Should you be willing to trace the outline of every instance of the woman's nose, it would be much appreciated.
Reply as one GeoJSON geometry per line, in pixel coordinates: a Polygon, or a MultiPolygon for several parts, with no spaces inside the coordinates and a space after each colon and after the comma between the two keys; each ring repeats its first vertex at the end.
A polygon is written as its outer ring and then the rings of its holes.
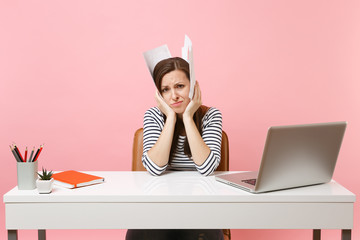
{"type": "Polygon", "coordinates": [[[173,89],[171,90],[172,98],[172,99],[177,100],[179,97],[175,89],[173,89]]]}

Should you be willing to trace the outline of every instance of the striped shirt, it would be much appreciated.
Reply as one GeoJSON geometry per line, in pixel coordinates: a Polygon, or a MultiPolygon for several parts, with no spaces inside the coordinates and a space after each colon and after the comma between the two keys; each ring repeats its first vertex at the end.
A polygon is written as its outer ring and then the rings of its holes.
{"type": "Polygon", "coordinates": [[[206,176],[210,175],[218,166],[220,162],[222,133],[222,116],[220,110],[210,107],[202,119],[202,138],[207,146],[210,148],[210,153],[202,165],[198,165],[193,162],[192,158],[184,153],[184,143],[187,136],[179,136],[177,147],[170,162],[164,166],[160,167],[151,160],[147,153],[156,143],[161,133],[164,126],[164,115],[156,106],[146,111],[144,115],[144,124],[143,149],[142,162],[147,171],[154,175],[158,176],[166,170],[196,170],[203,175],[206,176]]]}

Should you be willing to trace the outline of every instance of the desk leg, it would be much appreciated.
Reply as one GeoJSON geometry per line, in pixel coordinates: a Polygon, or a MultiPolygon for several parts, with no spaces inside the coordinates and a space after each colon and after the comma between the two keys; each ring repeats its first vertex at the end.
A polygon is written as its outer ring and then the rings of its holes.
{"type": "Polygon", "coordinates": [[[18,231],[16,230],[8,230],[8,240],[17,240],[18,238],[18,231]]]}
{"type": "Polygon", "coordinates": [[[38,230],[38,240],[46,240],[46,230],[38,230]]]}
{"type": "Polygon", "coordinates": [[[342,238],[340,239],[345,240],[351,240],[351,229],[343,229],[342,232],[342,238]]]}
{"type": "Polygon", "coordinates": [[[313,240],[320,240],[321,238],[321,229],[313,229],[313,240]]]}

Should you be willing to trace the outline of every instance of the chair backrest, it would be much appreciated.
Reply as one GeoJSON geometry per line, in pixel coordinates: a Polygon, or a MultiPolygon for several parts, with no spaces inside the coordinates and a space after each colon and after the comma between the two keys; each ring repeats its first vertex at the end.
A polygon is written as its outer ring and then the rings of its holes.
{"type": "MultiPolygon", "coordinates": [[[[143,145],[143,128],[140,128],[135,132],[133,144],[132,165],[132,171],[146,171],[142,163],[143,145]]],[[[224,130],[223,132],[222,130],[222,134],[221,155],[221,160],[219,165],[217,169],[215,170],[220,171],[229,171],[229,146],[228,137],[224,130]]]]}

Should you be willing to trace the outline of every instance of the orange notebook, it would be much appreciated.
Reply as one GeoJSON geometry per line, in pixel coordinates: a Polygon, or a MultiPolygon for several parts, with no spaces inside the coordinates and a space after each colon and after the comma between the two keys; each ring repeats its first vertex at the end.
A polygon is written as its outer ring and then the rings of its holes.
{"type": "Polygon", "coordinates": [[[54,179],[54,183],[61,186],[68,188],[74,188],[86,186],[90,185],[104,182],[104,178],[97,176],[84,173],[72,170],[68,170],[70,171],[65,171],[58,173],[53,174],[52,176],[54,179]]]}

